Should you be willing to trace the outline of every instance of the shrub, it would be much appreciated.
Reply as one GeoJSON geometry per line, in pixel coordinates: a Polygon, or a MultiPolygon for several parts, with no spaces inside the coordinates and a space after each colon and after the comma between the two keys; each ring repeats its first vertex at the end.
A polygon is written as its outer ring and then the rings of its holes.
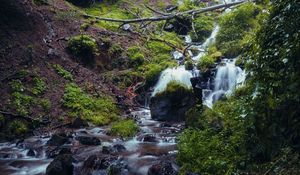
{"type": "Polygon", "coordinates": [[[109,123],[112,121],[116,120],[118,117],[119,111],[115,104],[114,103],[113,99],[108,96],[99,97],[97,98],[87,94],[81,90],[78,86],[72,83],[68,84],[67,84],[65,88],[65,92],[63,96],[63,105],[69,109],[70,111],[70,116],[75,117],[80,117],[85,120],[89,121],[97,125],[104,125],[109,123]]]}
{"type": "Polygon", "coordinates": [[[194,66],[193,61],[192,60],[189,60],[185,61],[185,69],[188,70],[193,70],[194,66]]]}
{"type": "Polygon", "coordinates": [[[220,30],[216,38],[216,43],[218,47],[225,56],[228,57],[232,58],[237,56],[241,54],[242,48],[240,41],[241,42],[243,38],[246,34],[248,32],[255,27],[256,27],[256,23],[255,20],[260,11],[260,10],[256,4],[252,3],[247,3],[240,6],[236,9],[231,12],[221,16],[219,20],[220,30]]]}
{"type": "Polygon", "coordinates": [[[110,133],[117,136],[126,137],[130,137],[135,135],[139,128],[138,127],[136,123],[132,120],[122,120],[112,124],[110,131],[110,133]]]}
{"type": "Polygon", "coordinates": [[[202,42],[207,38],[209,37],[214,27],[214,21],[213,17],[205,15],[200,15],[200,16],[196,18],[194,22],[194,26],[195,32],[194,31],[190,31],[189,34],[190,34],[193,41],[196,42],[202,42]]]}
{"type": "Polygon", "coordinates": [[[52,66],[54,67],[54,68],[58,74],[67,80],[68,80],[72,81],[73,79],[73,75],[68,71],[64,69],[61,65],[57,64],[56,64],[52,66]]]}
{"type": "Polygon", "coordinates": [[[24,136],[28,131],[29,130],[27,124],[19,120],[13,120],[13,121],[9,123],[8,127],[9,133],[15,136],[24,136]]]}
{"type": "Polygon", "coordinates": [[[68,48],[71,54],[72,54],[81,58],[84,63],[89,64],[93,63],[94,61],[94,56],[98,54],[98,47],[97,43],[95,39],[88,35],[79,35],[71,38],[68,42],[68,48]]]}
{"type": "Polygon", "coordinates": [[[210,56],[208,55],[206,55],[202,57],[199,61],[197,65],[197,68],[202,71],[204,72],[206,71],[215,64],[215,60],[210,56]]]}
{"type": "Polygon", "coordinates": [[[12,100],[11,103],[14,108],[19,115],[24,116],[28,115],[29,111],[28,113],[30,107],[33,102],[33,97],[32,97],[28,95],[23,94],[19,92],[14,92],[10,95],[12,96],[12,100]]]}
{"type": "Polygon", "coordinates": [[[34,77],[33,80],[33,87],[30,91],[35,95],[39,95],[43,93],[46,89],[47,88],[46,84],[42,79],[38,77],[34,77]]]}

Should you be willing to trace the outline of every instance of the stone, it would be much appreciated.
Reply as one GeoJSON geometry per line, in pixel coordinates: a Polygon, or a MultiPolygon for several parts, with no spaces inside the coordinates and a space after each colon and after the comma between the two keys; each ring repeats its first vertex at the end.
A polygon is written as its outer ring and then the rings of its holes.
{"type": "Polygon", "coordinates": [[[118,157],[117,156],[105,155],[101,154],[99,155],[92,155],[90,156],[85,160],[81,169],[81,174],[85,174],[87,175],[91,174],[94,170],[103,170],[108,168],[113,162],[117,161],[118,157]]]}
{"type": "Polygon", "coordinates": [[[148,175],[179,175],[178,170],[177,170],[172,166],[172,162],[168,161],[160,161],[160,162],[151,166],[148,171],[148,175]]]}
{"type": "Polygon", "coordinates": [[[147,134],[149,135],[146,135],[144,136],[142,141],[145,142],[159,142],[157,138],[156,139],[155,135],[147,134]]]}
{"type": "Polygon", "coordinates": [[[99,138],[90,136],[78,136],[76,139],[83,145],[92,145],[90,146],[95,145],[101,145],[101,140],[99,138]]]}
{"type": "Polygon", "coordinates": [[[88,123],[79,117],[78,117],[74,119],[71,124],[71,128],[82,128],[90,126],[88,124],[88,123]]]}
{"type": "Polygon", "coordinates": [[[48,166],[46,170],[46,175],[73,175],[73,173],[74,167],[72,163],[75,161],[71,154],[63,154],[65,155],[60,155],[55,158],[48,166]]]}
{"type": "Polygon", "coordinates": [[[31,157],[35,157],[35,151],[33,149],[29,149],[29,150],[26,155],[31,157]]]}
{"type": "Polygon", "coordinates": [[[62,133],[58,133],[60,134],[53,134],[51,138],[49,138],[51,139],[47,141],[47,145],[50,146],[60,146],[66,143],[67,141],[68,143],[68,138],[66,134],[62,133]]]}

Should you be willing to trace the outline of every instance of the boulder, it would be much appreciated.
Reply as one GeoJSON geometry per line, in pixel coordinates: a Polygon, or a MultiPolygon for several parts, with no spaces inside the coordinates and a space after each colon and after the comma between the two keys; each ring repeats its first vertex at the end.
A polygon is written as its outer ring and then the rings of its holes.
{"type": "Polygon", "coordinates": [[[98,170],[102,170],[106,169],[111,166],[114,162],[116,162],[118,158],[117,156],[105,155],[99,154],[101,155],[92,155],[87,158],[87,160],[85,160],[81,169],[81,174],[85,174],[87,175],[92,174],[93,171],[98,170]]]}
{"type": "Polygon", "coordinates": [[[185,115],[186,111],[187,111],[196,104],[196,98],[192,90],[193,89],[188,89],[188,88],[179,84],[169,83],[165,91],[157,94],[153,97],[150,100],[150,106],[151,114],[152,118],[157,120],[164,121],[184,121],[185,119],[185,115]]]}
{"type": "Polygon", "coordinates": [[[56,148],[51,150],[47,150],[46,153],[48,158],[54,158],[58,156],[59,155],[68,154],[72,154],[71,149],[72,148],[66,147],[56,147],[56,148]]]}
{"type": "Polygon", "coordinates": [[[66,143],[67,141],[68,143],[68,138],[66,134],[62,133],[58,133],[60,134],[53,134],[51,138],[49,138],[51,139],[47,141],[47,145],[50,146],[60,146],[66,143]]]}
{"type": "Polygon", "coordinates": [[[101,140],[99,138],[90,136],[78,136],[76,139],[83,145],[101,145],[101,140]]]}
{"type": "Polygon", "coordinates": [[[103,146],[102,151],[103,154],[113,154],[120,153],[126,150],[126,149],[123,145],[119,144],[117,144],[113,146],[103,146]]]}
{"type": "Polygon", "coordinates": [[[31,157],[35,157],[35,151],[33,149],[29,149],[29,150],[26,155],[31,157]]]}
{"type": "Polygon", "coordinates": [[[88,124],[88,123],[79,117],[78,117],[74,119],[71,124],[71,128],[82,128],[90,126],[88,124]]]}
{"type": "Polygon", "coordinates": [[[60,155],[55,158],[48,166],[46,170],[46,175],[73,175],[74,166],[73,165],[74,159],[71,154],[63,154],[65,155],[60,155]]]}
{"type": "Polygon", "coordinates": [[[149,135],[145,135],[142,140],[144,142],[159,142],[157,138],[156,139],[155,135],[147,134],[149,135]]]}
{"type": "Polygon", "coordinates": [[[172,162],[168,161],[162,161],[158,163],[151,166],[148,171],[148,175],[179,175],[178,170],[173,167],[172,162]]]}

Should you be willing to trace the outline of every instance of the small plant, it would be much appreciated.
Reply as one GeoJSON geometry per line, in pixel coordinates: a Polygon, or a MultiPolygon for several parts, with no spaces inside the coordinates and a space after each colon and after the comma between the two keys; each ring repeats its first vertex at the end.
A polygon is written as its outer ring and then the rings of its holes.
{"type": "Polygon", "coordinates": [[[211,56],[206,55],[202,57],[199,61],[197,65],[198,69],[204,72],[208,70],[208,69],[214,65],[215,61],[211,56]]]}
{"type": "Polygon", "coordinates": [[[185,63],[185,69],[188,70],[193,70],[194,66],[193,62],[191,61],[193,60],[187,60],[185,63]]]}
{"type": "Polygon", "coordinates": [[[11,87],[14,92],[21,92],[25,90],[25,87],[24,87],[22,82],[19,80],[12,80],[11,84],[10,82],[11,87]]]}
{"type": "Polygon", "coordinates": [[[52,66],[54,67],[54,68],[58,74],[67,80],[73,81],[73,75],[68,71],[64,69],[61,65],[57,64],[56,64],[52,66]]]}
{"type": "Polygon", "coordinates": [[[72,54],[81,58],[84,63],[89,64],[93,64],[94,60],[94,56],[98,54],[98,47],[97,43],[95,39],[88,35],[79,35],[71,38],[68,42],[68,48],[71,54],[72,54]]]}
{"type": "Polygon", "coordinates": [[[46,87],[47,87],[45,82],[40,78],[38,77],[34,77],[33,80],[33,84],[34,86],[31,90],[31,92],[35,95],[39,95],[43,93],[46,89],[46,87]]]}
{"type": "Polygon", "coordinates": [[[23,94],[19,92],[14,92],[11,94],[12,98],[12,102],[11,100],[12,105],[18,114],[24,116],[28,115],[28,111],[30,107],[33,102],[33,97],[32,97],[28,95],[23,94]]]}
{"type": "Polygon", "coordinates": [[[110,133],[117,136],[126,137],[130,137],[135,135],[139,128],[138,127],[136,123],[132,120],[122,120],[115,123],[113,123],[111,128],[110,133]]]}
{"type": "Polygon", "coordinates": [[[43,109],[45,112],[50,112],[51,107],[51,103],[49,99],[41,99],[40,101],[39,99],[39,104],[43,109]]]}
{"type": "Polygon", "coordinates": [[[9,132],[13,135],[18,136],[24,136],[28,131],[29,130],[27,124],[26,124],[23,122],[19,120],[13,120],[13,121],[9,123],[8,128],[9,132]]]}

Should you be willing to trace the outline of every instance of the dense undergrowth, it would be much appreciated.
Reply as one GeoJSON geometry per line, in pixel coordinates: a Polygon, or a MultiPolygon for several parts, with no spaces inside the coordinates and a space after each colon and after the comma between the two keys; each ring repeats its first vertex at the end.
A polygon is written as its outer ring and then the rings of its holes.
{"type": "MultiPolygon", "coordinates": [[[[262,174],[268,173],[283,174],[299,174],[297,159],[299,160],[299,92],[299,69],[299,58],[300,44],[298,39],[299,19],[300,14],[298,1],[290,1],[274,0],[271,5],[269,18],[266,11],[259,15],[261,7],[251,4],[242,5],[237,9],[220,17],[220,33],[217,38],[216,45],[225,56],[236,56],[242,52],[246,52],[243,57],[247,70],[250,74],[244,87],[238,88],[233,95],[227,99],[215,103],[212,109],[199,106],[192,109],[187,113],[187,124],[189,128],[182,134],[178,145],[179,151],[177,159],[182,168],[182,173],[190,171],[202,174],[241,174],[247,172],[262,174]],[[256,36],[247,32],[249,28],[253,28],[256,36]],[[260,18],[252,18],[256,16],[260,18]]],[[[269,3],[263,2],[263,8],[269,3]]]]}

